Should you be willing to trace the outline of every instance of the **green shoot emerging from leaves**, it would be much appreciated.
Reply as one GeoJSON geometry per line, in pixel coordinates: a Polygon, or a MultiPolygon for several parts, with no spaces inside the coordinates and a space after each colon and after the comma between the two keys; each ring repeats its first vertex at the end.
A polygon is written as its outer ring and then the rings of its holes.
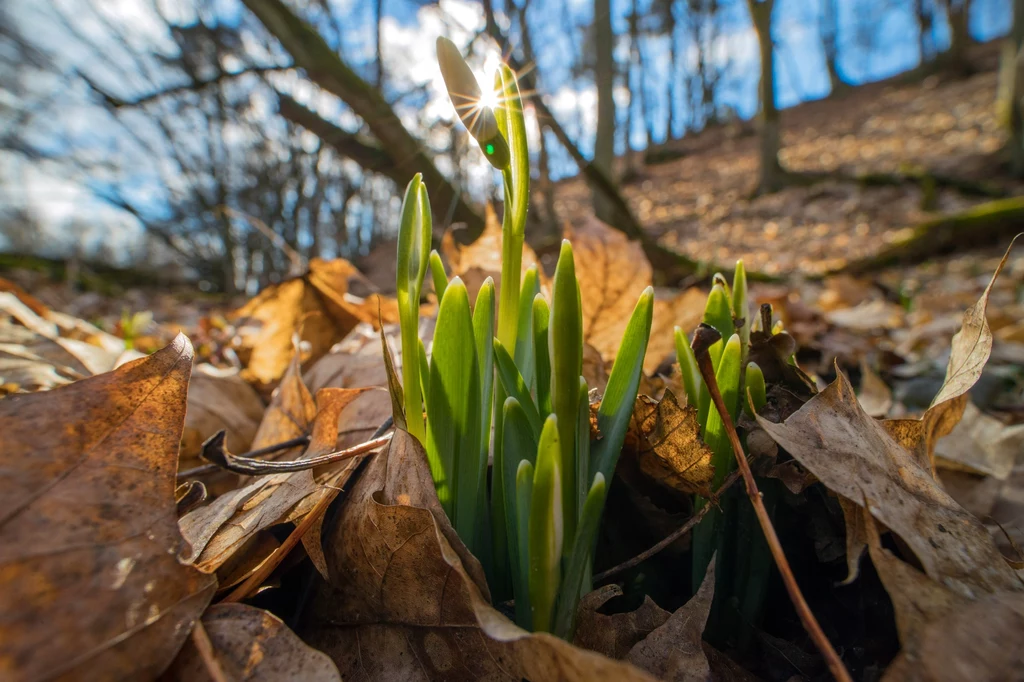
{"type": "Polygon", "coordinates": [[[563,242],[555,273],[550,302],[540,294],[537,269],[521,270],[529,192],[529,156],[522,102],[515,74],[503,64],[494,78],[498,104],[494,109],[484,106],[478,82],[452,41],[442,38],[437,41],[438,63],[456,111],[490,163],[501,172],[504,195],[501,282],[499,292],[488,279],[471,307],[466,287],[457,277],[449,281],[437,253],[430,253],[430,213],[426,191],[417,175],[406,192],[398,243],[398,282],[404,391],[392,384],[393,404],[403,407],[408,430],[423,443],[439,500],[466,546],[483,562],[496,600],[515,599],[518,625],[571,639],[580,595],[590,590],[589,577],[604,502],[633,410],[652,322],[653,289],[644,290],[629,320],[597,415],[601,438],[591,441],[589,391],[582,374],[583,342],[581,296],[571,244],[563,242]],[[428,362],[418,337],[419,298],[428,266],[440,302],[431,356],[428,362]],[[493,461],[487,486],[487,461],[493,461]]]}

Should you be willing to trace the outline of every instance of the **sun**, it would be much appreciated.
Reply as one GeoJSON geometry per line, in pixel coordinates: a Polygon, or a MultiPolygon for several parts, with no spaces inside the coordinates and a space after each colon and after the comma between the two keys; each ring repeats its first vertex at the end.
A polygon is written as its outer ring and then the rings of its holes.
{"type": "Polygon", "coordinates": [[[478,82],[480,86],[481,94],[479,101],[477,104],[480,108],[488,108],[493,109],[497,107],[499,103],[498,91],[493,88],[493,77],[485,81],[478,78],[478,82]]]}

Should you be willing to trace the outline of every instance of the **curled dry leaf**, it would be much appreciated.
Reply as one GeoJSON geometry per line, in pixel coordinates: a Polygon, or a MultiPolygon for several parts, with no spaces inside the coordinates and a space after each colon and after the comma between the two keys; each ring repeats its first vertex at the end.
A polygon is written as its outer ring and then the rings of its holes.
{"type": "Polygon", "coordinates": [[[711,492],[709,486],[715,472],[711,464],[711,451],[700,438],[696,407],[680,405],[672,390],[666,390],[661,401],[656,401],[646,396],[638,396],[626,441],[626,452],[635,454],[640,470],[649,477],[665,486],[681,492],[710,496],[711,492]]]}
{"type": "Polygon", "coordinates": [[[775,440],[831,490],[853,501],[869,498],[871,514],[900,536],[914,551],[928,575],[953,591],[969,596],[979,593],[1021,589],[1021,585],[1013,571],[1007,566],[984,526],[938,486],[929,469],[890,436],[882,425],[863,411],[847,378],[840,371],[836,380],[783,423],[776,424],[758,416],[758,422],[775,440]]]}
{"type": "Polygon", "coordinates": [[[459,540],[437,500],[422,446],[404,431],[397,431],[389,447],[371,462],[343,505],[328,549],[330,584],[314,602],[301,631],[303,639],[332,657],[345,680],[405,679],[422,680],[530,679],[534,682],[550,680],[606,680],[615,682],[654,679],[633,667],[580,649],[550,635],[526,633],[488,605],[487,586],[479,563],[459,540]]]}
{"type": "Polygon", "coordinates": [[[920,420],[906,419],[885,421],[886,428],[893,437],[913,452],[918,459],[935,471],[934,453],[937,440],[951,433],[961,418],[967,403],[967,393],[979,379],[992,352],[993,338],[986,316],[987,305],[993,287],[1007,260],[1019,235],[1011,243],[997,266],[988,284],[977,302],[964,313],[961,328],[953,337],[948,365],[944,382],[928,409],[920,420]]]}
{"type": "Polygon", "coordinates": [[[0,431],[4,439],[0,502],[0,676],[10,680],[47,679],[149,679],[167,667],[213,594],[215,580],[178,560],[183,544],[176,523],[175,479],[193,349],[186,338],[180,334],[169,346],[147,358],[126,364],[117,370],[44,393],[10,397],[0,401],[0,431]]]}
{"type": "MultiPolygon", "coordinates": [[[[303,471],[258,477],[251,483],[215,499],[211,504],[193,511],[181,519],[182,532],[192,545],[190,559],[203,571],[215,571],[258,532],[278,523],[300,520],[315,504],[325,488],[342,484],[358,466],[358,457],[314,471],[303,471]]],[[[280,442],[312,431],[309,445],[299,459],[306,459],[332,452],[337,444],[339,416],[346,406],[367,389],[346,389],[330,388],[318,390],[315,408],[297,371],[297,363],[293,363],[292,368],[283,380],[254,441],[254,448],[280,442]]],[[[305,545],[317,567],[324,568],[317,531],[305,545]]]]}
{"type": "Polygon", "coordinates": [[[125,350],[124,341],[105,333],[83,321],[54,313],[12,283],[6,290],[0,283],[0,385],[6,386],[5,392],[30,392],[50,389],[84,377],[109,371],[128,359],[135,359],[142,356],[125,350]],[[86,329],[88,333],[80,334],[79,326],[86,329]],[[77,338],[71,338],[65,334],[72,334],[77,338]]]}
{"type": "MultiPolygon", "coordinates": [[[[213,647],[213,654],[227,679],[242,682],[283,682],[297,680],[308,682],[340,682],[341,678],[336,667],[328,656],[306,645],[276,616],[264,610],[241,604],[220,604],[210,607],[202,617],[202,622],[213,647]]],[[[163,679],[187,682],[212,680],[202,656],[192,641],[185,645],[163,679]]]]}
{"type": "Polygon", "coordinates": [[[386,322],[397,322],[397,303],[374,294],[364,299],[349,294],[350,281],[363,277],[352,264],[342,259],[330,260],[312,259],[307,274],[267,288],[228,317],[239,329],[239,353],[247,365],[242,377],[249,381],[266,384],[276,381],[285,373],[292,355],[292,335],[301,332],[302,340],[309,343],[310,354],[306,361],[311,363],[322,356],[360,322],[377,323],[379,306],[381,319],[386,322]]]}
{"type": "MultiPolygon", "coordinates": [[[[479,238],[469,245],[457,244],[450,228],[442,237],[440,251],[447,261],[450,271],[448,276],[459,276],[466,285],[471,300],[475,300],[479,288],[487,278],[491,277],[499,291],[501,281],[502,227],[491,204],[486,204],[485,209],[485,227],[479,238]]],[[[542,282],[546,280],[543,270],[536,255],[530,247],[524,244],[521,269],[524,273],[531,265],[537,265],[542,282]]]]}
{"type": "MultiPolygon", "coordinates": [[[[326,356],[322,358],[306,373],[305,380],[312,390],[328,387],[348,388],[371,387],[387,388],[387,376],[381,348],[380,332],[368,324],[360,324],[326,356]]],[[[339,447],[349,447],[366,441],[374,432],[393,412],[388,391],[369,391],[357,397],[340,415],[339,447]]],[[[384,331],[396,362],[401,362],[401,356],[398,324],[385,324],[384,331]]],[[[420,318],[419,338],[428,339],[433,336],[433,318],[420,318]]]]}

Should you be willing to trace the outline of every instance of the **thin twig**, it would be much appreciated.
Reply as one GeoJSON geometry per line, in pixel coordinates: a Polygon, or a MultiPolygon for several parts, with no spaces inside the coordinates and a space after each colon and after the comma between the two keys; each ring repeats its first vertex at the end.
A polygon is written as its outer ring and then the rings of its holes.
{"type": "Polygon", "coordinates": [[[592,582],[600,582],[636,566],[659,553],[695,527],[711,509],[716,507],[720,496],[740,478],[740,471],[734,471],[727,477],[709,499],[707,503],[680,527],[653,546],[630,559],[605,571],[594,576],[592,582]]]}
{"type": "Polygon", "coordinates": [[[223,670],[217,657],[210,639],[206,631],[201,619],[197,619],[192,630],[192,635],[193,641],[205,666],[207,671],[214,682],[228,682],[228,679],[223,670]]]}
{"type": "MultiPolygon", "coordinates": [[[[308,435],[304,435],[262,448],[245,453],[238,456],[250,459],[277,452],[294,447],[308,445],[310,438],[308,435]]],[[[217,464],[206,464],[179,472],[177,478],[186,478],[221,471],[222,467],[217,464]]],[[[207,444],[226,432],[222,431],[216,434],[205,442],[203,445],[204,449],[207,444]]]]}
{"type": "Polygon", "coordinates": [[[696,357],[698,367],[725,428],[737,462],[745,483],[747,495],[754,507],[758,520],[791,600],[805,629],[826,661],[834,678],[843,682],[852,682],[852,678],[821,628],[803,596],[796,581],[768,514],[741,445],[731,417],[726,407],[716,380],[714,369],[708,348],[722,337],[714,328],[702,323],[695,334],[691,346],[696,357]]]}
{"type": "MultiPolygon", "coordinates": [[[[341,492],[341,488],[328,488],[321,498],[294,529],[280,546],[259,566],[253,574],[221,601],[221,603],[231,603],[238,602],[246,598],[266,580],[270,575],[283,561],[315,523],[326,512],[330,505],[341,492]]],[[[387,441],[381,437],[394,424],[390,416],[375,432],[370,442],[376,442],[380,445],[387,441]]]]}
{"type": "Polygon", "coordinates": [[[224,446],[223,430],[203,444],[202,456],[221,468],[236,473],[253,476],[304,471],[320,466],[333,463],[366,453],[379,447],[390,440],[390,435],[379,437],[347,449],[304,459],[281,461],[254,459],[230,454],[224,446]]]}

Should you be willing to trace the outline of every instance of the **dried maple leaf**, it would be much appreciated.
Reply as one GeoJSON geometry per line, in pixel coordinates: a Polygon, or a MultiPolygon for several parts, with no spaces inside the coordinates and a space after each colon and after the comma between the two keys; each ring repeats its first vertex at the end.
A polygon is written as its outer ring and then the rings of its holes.
{"type": "Polygon", "coordinates": [[[10,680],[45,679],[145,679],[154,677],[168,665],[213,594],[215,580],[178,560],[183,544],[176,522],[175,479],[193,349],[186,338],[180,334],[169,346],[147,358],[128,363],[117,370],[44,393],[10,397],[0,401],[0,428],[4,441],[0,482],[0,655],[0,676],[10,680]]]}
{"type": "Polygon", "coordinates": [[[652,269],[639,243],[631,241],[622,232],[614,230],[592,215],[579,225],[567,225],[564,237],[572,242],[581,295],[584,340],[601,352],[606,359],[614,358],[630,315],[641,293],[652,283],[652,269]]]}
{"type": "Polygon", "coordinates": [[[360,322],[377,323],[379,306],[381,319],[386,322],[397,322],[397,303],[375,294],[363,299],[348,294],[350,280],[363,277],[352,264],[342,259],[328,261],[312,259],[307,274],[269,287],[228,317],[239,326],[239,352],[247,362],[242,374],[246,380],[267,384],[275,381],[285,373],[292,356],[292,336],[301,331],[302,340],[309,343],[310,354],[306,362],[312,362],[322,356],[360,322]]]}
{"type": "Polygon", "coordinates": [[[836,380],[780,425],[757,416],[758,422],[773,439],[831,490],[855,502],[868,498],[872,515],[900,536],[911,547],[929,576],[954,591],[969,596],[977,593],[1020,589],[1020,582],[1004,561],[984,526],[939,487],[928,468],[888,434],[882,424],[869,416],[860,407],[853,389],[841,371],[836,380]]]}
{"type": "MultiPolygon", "coordinates": [[[[297,680],[312,682],[340,682],[341,678],[335,665],[326,655],[304,644],[278,617],[264,610],[241,604],[220,604],[210,607],[201,619],[213,649],[213,655],[227,679],[251,682],[283,682],[297,680]]],[[[210,679],[208,669],[199,650],[193,642],[188,642],[175,660],[163,679],[187,682],[210,679]]]]}

